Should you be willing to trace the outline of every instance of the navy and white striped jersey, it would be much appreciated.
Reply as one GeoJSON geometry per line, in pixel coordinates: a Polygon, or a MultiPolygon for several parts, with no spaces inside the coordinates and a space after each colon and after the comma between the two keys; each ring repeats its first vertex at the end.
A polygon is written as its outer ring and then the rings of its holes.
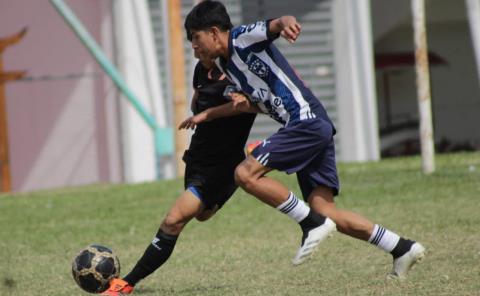
{"type": "Polygon", "coordinates": [[[234,83],[249,95],[250,100],[254,103],[264,112],[268,114],[274,119],[285,126],[298,121],[319,118],[326,120],[331,123],[325,110],[321,103],[305,85],[272,42],[279,36],[268,32],[268,21],[259,21],[249,25],[243,25],[231,30],[229,38],[229,59],[220,58],[216,60],[217,65],[229,78],[234,83]]]}

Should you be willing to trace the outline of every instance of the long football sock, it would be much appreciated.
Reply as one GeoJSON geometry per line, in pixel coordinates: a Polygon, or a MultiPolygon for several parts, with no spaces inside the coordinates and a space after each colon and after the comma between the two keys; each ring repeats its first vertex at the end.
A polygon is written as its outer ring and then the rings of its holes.
{"type": "Polygon", "coordinates": [[[124,277],[124,280],[132,286],[134,286],[141,280],[152,273],[156,270],[162,265],[166,262],[172,253],[178,236],[170,235],[165,233],[160,229],[151,243],[146,249],[143,255],[128,275],[124,277]]]}
{"type": "Polygon", "coordinates": [[[290,193],[286,201],[277,207],[277,211],[278,210],[287,215],[298,223],[303,220],[308,216],[310,210],[308,206],[302,201],[297,198],[293,192],[290,192],[290,193]]]}
{"type": "Polygon", "coordinates": [[[277,207],[278,210],[286,214],[300,224],[303,233],[302,240],[302,246],[310,230],[317,227],[321,225],[325,222],[325,217],[311,210],[304,202],[300,200],[295,196],[293,192],[291,192],[288,198],[284,203],[277,207]]]}
{"type": "Polygon", "coordinates": [[[371,236],[368,241],[369,242],[377,246],[387,252],[391,254],[395,259],[403,255],[409,251],[414,242],[410,240],[405,239],[401,237],[395,233],[379,225],[375,224],[374,229],[371,236]]]}

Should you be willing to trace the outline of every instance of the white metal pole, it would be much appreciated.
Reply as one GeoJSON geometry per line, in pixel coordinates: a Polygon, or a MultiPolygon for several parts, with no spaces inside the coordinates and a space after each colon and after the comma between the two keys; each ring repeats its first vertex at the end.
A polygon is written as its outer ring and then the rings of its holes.
{"type": "Polygon", "coordinates": [[[422,161],[422,166],[424,174],[429,174],[435,171],[434,152],[433,129],[431,107],[431,96],[430,81],[428,53],[425,12],[425,0],[412,0],[412,6],[414,33],[417,81],[417,92],[419,108],[420,124],[421,149],[422,161]]]}
{"type": "Polygon", "coordinates": [[[480,87],[480,0],[466,0],[468,15],[470,26],[471,33],[475,54],[477,64],[477,68],[479,83],[480,87]]]}

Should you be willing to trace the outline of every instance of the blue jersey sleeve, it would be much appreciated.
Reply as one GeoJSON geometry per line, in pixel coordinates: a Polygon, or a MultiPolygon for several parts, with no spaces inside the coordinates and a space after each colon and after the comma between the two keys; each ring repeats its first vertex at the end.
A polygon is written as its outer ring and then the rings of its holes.
{"type": "Polygon", "coordinates": [[[269,44],[279,36],[279,34],[271,34],[268,29],[269,24],[269,20],[265,21],[258,21],[254,23],[248,25],[244,25],[237,27],[232,30],[232,42],[235,47],[242,49],[248,48],[256,52],[264,50],[269,44]]]}

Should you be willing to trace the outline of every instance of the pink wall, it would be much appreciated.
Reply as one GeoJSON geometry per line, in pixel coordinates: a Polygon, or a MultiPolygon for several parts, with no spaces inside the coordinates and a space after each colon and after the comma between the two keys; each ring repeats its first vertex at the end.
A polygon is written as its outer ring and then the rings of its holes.
{"type": "MultiPolygon", "coordinates": [[[[8,36],[27,25],[28,31],[23,41],[6,50],[3,56],[4,70],[28,70],[28,76],[38,77],[47,75],[58,76],[69,74],[80,74],[85,76],[71,79],[42,80],[9,82],[6,88],[10,157],[13,191],[22,191],[103,182],[115,182],[121,180],[116,118],[116,90],[87,51],[48,1],[12,0],[1,0],[0,5],[0,38],[8,36]]],[[[66,1],[85,25],[88,31],[111,53],[112,44],[111,23],[111,2],[104,0],[72,0],[66,1]]]]}

